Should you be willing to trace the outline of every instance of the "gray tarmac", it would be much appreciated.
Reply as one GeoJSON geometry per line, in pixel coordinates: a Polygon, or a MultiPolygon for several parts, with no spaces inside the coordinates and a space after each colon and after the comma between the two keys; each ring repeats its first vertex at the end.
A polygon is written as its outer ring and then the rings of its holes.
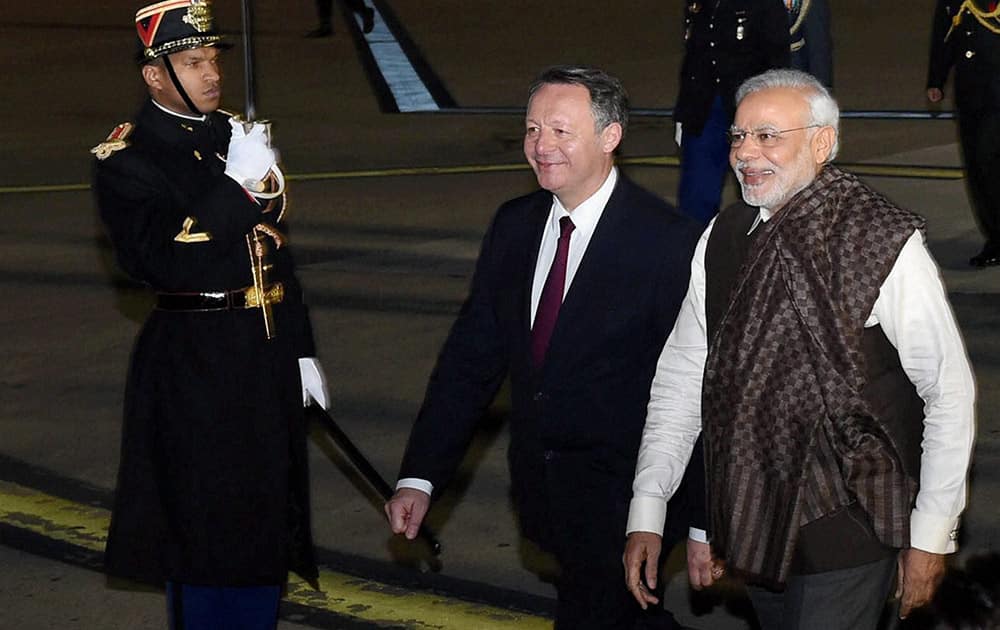
{"type": "MultiPolygon", "coordinates": [[[[312,1],[284,3],[258,1],[259,110],[274,120],[274,136],[291,181],[293,240],[312,312],[319,354],[329,378],[335,418],[386,479],[393,479],[435,357],[468,285],[480,238],[499,202],[534,189],[520,149],[522,123],[518,112],[412,114],[383,113],[341,15],[331,39],[307,40],[301,36],[313,26],[312,1]],[[397,174],[394,168],[469,167],[455,174],[397,174]],[[510,170],[475,169],[487,165],[513,165],[510,170]]],[[[116,272],[87,188],[91,148],[117,123],[128,120],[143,98],[133,56],[132,2],[101,0],[87,3],[17,3],[0,16],[0,76],[4,77],[0,134],[0,322],[4,360],[0,365],[0,482],[47,477],[53,487],[106,500],[114,488],[124,376],[130,348],[150,300],[116,272]]],[[[680,51],[679,7],[649,0],[619,3],[398,0],[387,3],[458,105],[473,108],[523,108],[526,85],[543,66],[575,61],[603,66],[623,79],[636,108],[662,110],[673,106],[680,51]]],[[[409,571],[426,582],[537,607],[551,606],[553,563],[519,536],[509,498],[501,395],[454,483],[429,517],[444,546],[440,573],[420,573],[424,550],[389,536],[378,500],[335,447],[317,431],[310,451],[316,544],[344,565],[409,571]]],[[[960,323],[978,380],[978,439],[961,556],[997,550],[1000,545],[1000,418],[997,413],[1000,349],[996,328],[1000,269],[971,270],[965,262],[981,245],[961,180],[902,177],[867,177],[876,189],[928,218],[927,236],[960,323]]],[[[106,581],[89,566],[14,535],[0,522],[0,628],[158,628],[164,625],[162,594],[106,581]]],[[[844,110],[927,110],[922,96],[932,0],[914,0],[905,10],[847,1],[834,6],[836,94],[844,110]]],[[[954,123],[946,120],[850,120],[843,122],[841,163],[960,167],[954,123]]],[[[691,597],[676,553],[669,564],[668,606],[689,626],[724,630],[750,627],[738,585],[727,585],[712,595],[691,597]]],[[[670,118],[637,114],[625,140],[623,158],[676,155],[670,118]]],[[[666,166],[625,166],[628,175],[665,198],[674,199],[678,172],[666,166]]],[[[227,104],[239,109],[241,87],[239,55],[228,56],[227,104]]],[[[238,4],[216,1],[218,18],[224,27],[237,28],[238,4]]],[[[279,627],[291,629],[308,622],[290,615],[279,627]]],[[[327,619],[308,627],[341,627],[327,619]]]]}

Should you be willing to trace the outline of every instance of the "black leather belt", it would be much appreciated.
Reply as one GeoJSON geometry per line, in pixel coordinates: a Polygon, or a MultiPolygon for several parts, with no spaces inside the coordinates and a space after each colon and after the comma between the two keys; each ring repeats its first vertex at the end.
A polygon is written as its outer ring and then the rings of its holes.
{"type": "MultiPolygon", "coordinates": [[[[218,311],[254,308],[259,306],[259,302],[256,298],[256,293],[253,287],[229,291],[194,293],[157,293],[156,309],[168,311],[218,311]]],[[[265,292],[268,296],[269,303],[277,303],[283,300],[283,292],[281,282],[267,288],[265,292]]]]}

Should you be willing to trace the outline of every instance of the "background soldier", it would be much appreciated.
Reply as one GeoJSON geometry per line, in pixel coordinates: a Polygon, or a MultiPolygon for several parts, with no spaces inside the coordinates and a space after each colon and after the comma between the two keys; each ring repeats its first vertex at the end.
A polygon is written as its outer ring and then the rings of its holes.
{"type": "Polygon", "coordinates": [[[791,67],[807,72],[815,77],[829,89],[833,87],[833,44],[831,30],[830,8],[828,0],[785,0],[789,15],[791,42],[791,67]]]}
{"type": "Polygon", "coordinates": [[[136,13],[141,74],[150,95],[133,124],[120,124],[95,151],[94,188],[99,209],[123,271],[156,291],[156,304],[135,344],[126,391],[120,467],[105,562],[109,574],[166,585],[172,628],[270,628],[275,626],[279,595],[290,568],[309,580],[316,577],[310,529],[303,399],[326,405],[326,387],[315,355],[311,329],[283,229],[283,185],[264,125],[244,125],[217,108],[221,97],[220,49],[226,46],[213,27],[208,3],[196,0],[151,4],[136,13]]]}
{"type": "Polygon", "coordinates": [[[981,267],[1000,265],[1000,180],[992,170],[994,165],[1000,164],[1000,18],[1000,13],[994,0],[986,7],[970,0],[938,0],[934,18],[927,84],[927,97],[933,104],[943,99],[942,90],[951,68],[955,66],[955,103],[958,110],[959,131],[970,201],[986,241],[981,252],[970,259],[970,266],[981,267]]]}
{"type": "Polygon", "coordinates": [[[727,166],[728,150],[725,133],[732,120],[735,107],[734,96],[737,88],[744,80],[769,68],[789,66],[790,44],[788,15],[782,0],[688,0],[685,9],[685,52],[680,74],[680,89],[675,108],[676,139],[681,148],[681,169],[678,193],[678,209],[706,225],[718,211],[727,166]]]}

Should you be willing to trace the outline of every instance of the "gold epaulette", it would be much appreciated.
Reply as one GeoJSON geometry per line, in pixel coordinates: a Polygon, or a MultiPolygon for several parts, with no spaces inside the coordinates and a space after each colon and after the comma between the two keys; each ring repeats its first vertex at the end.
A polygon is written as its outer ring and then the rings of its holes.
{"type": "Polygon", "coordinates": [[[969,13],[981,25],[986,29],[994,34],[1000,35],[1000,7],[987,11],[980,9],[973,0],[964,0],[960,5],[952,18],[952,24],[945,36],[945,42],[949,39],[954,29],[960,25],[962,21],[963,13],[969,13]]]}
{"type": "Polygon", "coordinates": [[[106,140],[91,149],[90,152],[96,156],[98,160],[103,160],[109,157],[113,153],[129,146],[127,139],[135,126],[129,122],[125,122],[116,126],[108,136],[106,140]]]}

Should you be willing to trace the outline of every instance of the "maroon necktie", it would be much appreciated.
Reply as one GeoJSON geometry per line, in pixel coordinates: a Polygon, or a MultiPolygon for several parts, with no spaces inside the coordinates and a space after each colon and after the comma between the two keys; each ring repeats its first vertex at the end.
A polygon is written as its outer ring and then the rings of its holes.
{"type": "Polygon", "coordinates": [[[532,363],[535,368],[541,368],[557,319],[564,293],[568,255],[571,233],[576,228],[568,216],[560,219],[561,234],[558,240],[556,253],[540,297],[531,333],[531,351],[532,363]]]}

